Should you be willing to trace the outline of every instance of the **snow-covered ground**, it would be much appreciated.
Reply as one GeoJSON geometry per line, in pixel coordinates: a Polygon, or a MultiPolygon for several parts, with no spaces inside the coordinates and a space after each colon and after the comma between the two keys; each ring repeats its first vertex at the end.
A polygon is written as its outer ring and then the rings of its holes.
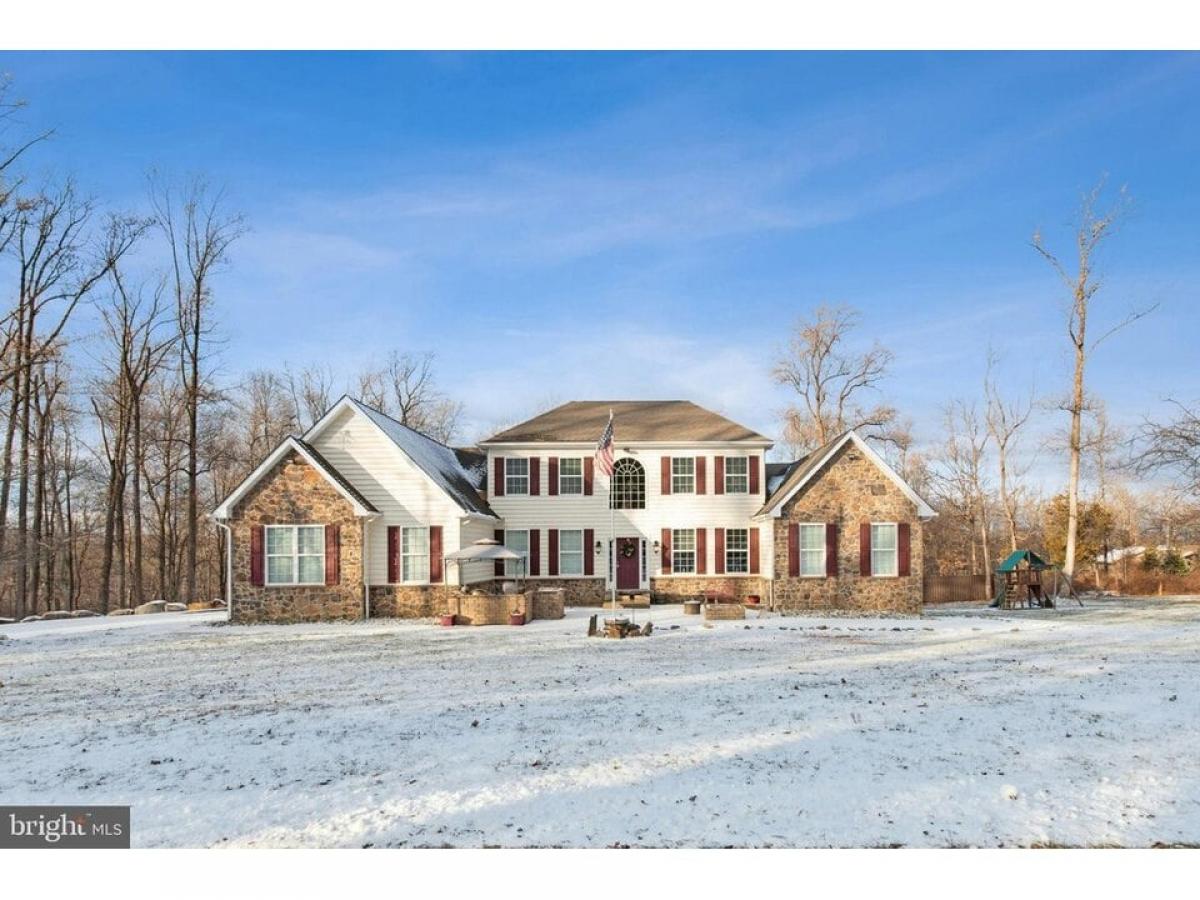
{"type": "Polygon", "coordinates": [[[587,610],[521,628],[443,628],[416,622],[240,627],[216,626],[220,612],[51,622],[0,627],[0,803],[131,803],[135,846],[526,846],[763,846],[1132,845],[1200,842],[1200,602],[1096,601],[1088,609],[1039,612],[940,611],[921,619],[757,618],[707,628],[676,608],[654,609],[655,635],[621,642],[585,638],[587,610]]]}

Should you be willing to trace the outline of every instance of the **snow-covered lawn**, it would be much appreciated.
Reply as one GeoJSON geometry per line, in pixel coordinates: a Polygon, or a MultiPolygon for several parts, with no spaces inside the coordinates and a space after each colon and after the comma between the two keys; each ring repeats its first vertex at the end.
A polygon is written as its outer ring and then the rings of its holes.
{"type": "Polygon", "coordinates": [[[587,610],[521,628],[442,628],[415,622],[214,628],[221,614],[183,614],[14,625],[0,630],[0,803],[131,803],[135,846],[379,846],[607,846],[1147,845],[1200,842],[1200,602],[1107,602],[1079,611],[1009,613],[948,611],[917,619],[759,618],[707,628],[676,608],[654,609],[655,635],[618,642],[585,638],[587,610]]]}

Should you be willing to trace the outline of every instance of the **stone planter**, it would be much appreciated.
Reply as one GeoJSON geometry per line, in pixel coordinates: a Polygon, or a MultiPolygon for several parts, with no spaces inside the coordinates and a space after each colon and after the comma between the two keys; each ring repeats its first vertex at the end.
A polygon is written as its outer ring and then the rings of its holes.
{"type": "Polygon", "coordinates": [[[707,620],[740,620],[745,618],[745,610],[743,606],[739,604],[709,604],[704,607],[704,618],[707,620]]]}
{"type": "Polygon", "coordinates": [[[690,600],[683,603],[683,613],[686,615],[699,615],[701,611],[701,602],[697,600],[690,600]]]}

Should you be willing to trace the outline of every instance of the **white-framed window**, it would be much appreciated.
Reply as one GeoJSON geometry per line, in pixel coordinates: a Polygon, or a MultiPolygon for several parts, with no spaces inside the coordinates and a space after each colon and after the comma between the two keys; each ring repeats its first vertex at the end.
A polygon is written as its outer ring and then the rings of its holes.
{"type": "Polygon", "coordinates": [[[509,495],[529,495],[529,460],[524,458],[505,457],[505,492],[509,495]]]}
{"type": "Polygon", "coordinates": [[[429,531],[427,527],[407,527],[402,527],[401,556],[401,577],[403,582],[424,583],[429,582],[429,531]]]}
{"type": "Polygon", "coordinates": [[[799,572],[802,577],[824,577],[826,573],[826,525],[822,523],[800,523],[799,528],[799,572]]]}
{"type": "Polygon", "coordinates": [[[896,523],[872,523],[871,528],[871,570],[873,576],[896,576],[898,572],[898,554],[897,527],[896,523]]]}
{"type": "Polygon", "coordinates": [[[726,529],[725,536],[725,573],[747,573],[749,569],[749,534],[748,529],[726,529]]]}
{"type": "Polygon", "coordinates": [[[671,461],[671,469],[672,473],[671,488],[672,493],[695,493],[695,459],[691,457],[673,457],[671,461]]]}
{"type": "Polygon", "coordinates": [[[266,585],[323,585],[325,581],[325,525],[267,525],[265,529],[266,585]]]}
{"type": "Polygon", "coordinates": [[[583,531],[576,529],[559,531],[559,575],[582,575],[584,571],[584,558],[583,531]]]}
{"type": "Polygon", "coordinates": [[[559,494],[566,495],[582,495],[584,490],[583,475],[583,458],[560,458],[558,466],[559,483],[558,488],[559,494]]]}
{"type": "Polygon", "coordinates": [[[507,548],[526,555],[524,564],[519,560],[505,560],[505,574],[509,577],[523,576],[528,574],[529,530],[525,529],[505,529],[504,534],[504,543],[507,548]]]}
{"type": "Polygon", "coordinates": [[[624,457],[616,461],[609,491],[611,509],[644,509],[646,492],[645,487],[645,471],[640,462],[629,457],[624,457]]]}
{"type": "Polygon", "coordinates": [[[694,529],[673,529],[672,534],[672,572],[676,574],[693,574],[696,570],[696,542],[694,529]]]}
{"type": "Polygon", "coordinates": [[[748,467],[748,457],[726,457],[724,463],[724,490],[726,494],[744,494],[749,492],[748,467]]]}

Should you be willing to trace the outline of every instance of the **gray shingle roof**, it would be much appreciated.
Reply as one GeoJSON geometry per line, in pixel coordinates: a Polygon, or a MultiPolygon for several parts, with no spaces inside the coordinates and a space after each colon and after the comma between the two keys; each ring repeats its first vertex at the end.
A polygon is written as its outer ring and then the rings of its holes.
{"type": "Polygon", "coordinates": [[[620,442],[721,441],[751,441],[770,442],[768,438],[725,417],[685,400],[640,401],[616,400],[612,401],[574,401],[566,403],[497,434],[482,443],[566,442],[577,443],[598,441],[612,411],[614,419],[614,441],[620,442]]]}
{"type": "Polygon", "coordinates": [[[767,495],[764,504],[755,515],[762,515],[772,510],[779,499],[789,491],[793,485],[803,482],[821,463],[830,449],[845,438],[847,432],[843,432],[822,446],[801,459],[785,464],[769,464],[767,468],[767,495]],[[772,488],[772,466],[785,466],[785,471],[775,471],[775,486],[772,488]]]}
{"type": "Polygon", "coordinates": [[[478,477],[464,465],[459,452],[399,422],[387,415],[351,397],[350,402],[364,414],[465,511],[493,517],[495,514],[478,492],[478,477]]]}

